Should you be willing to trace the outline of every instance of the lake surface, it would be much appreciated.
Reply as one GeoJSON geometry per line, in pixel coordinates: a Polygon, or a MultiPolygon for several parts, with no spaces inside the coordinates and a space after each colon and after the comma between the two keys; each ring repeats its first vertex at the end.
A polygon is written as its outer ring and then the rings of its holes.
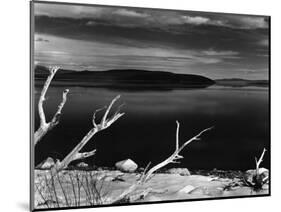
{"type": "MultiPolygon", "coordinates": [[[[36,148],[36,164],[49,156],[61,159],[77,144],[92,127],[92,115],[95,110],[108,104],[116,95],[121,94],[120,104],[125,103],[122,109],[126,114],[110,127],[94,136],[83,150],[97,149],[96,155],[86,160],[87,163],[102,166],[114,166],[115,162],[128,158],[134,160],[139,166],[144,167],[151,161],[153,165],[167,158],[175,149],[176,120],[180,121],[180,144],[206,128],[213,126],[216,127],[203,135],[201,141],[197,141],[187,146],[180,154],[184,157],[179,164],[172,164],[172,166],[185,167],[192,169],[236,169],[243,170],[255,167],[255,156],[259,157],[264,147],[269,149],[269,92],[268,88],[249,87],[239,88],[213,86],[203,89],[192,89],[161,91],[136,91],[114,90],[102,88],[80,87],[68,87],[70,91],[59,124],[43,138],[36,148]]],[[[47,94],[47,99],[44,104],[46,116],[49,121],[57,109],[64,87],[50,87],[47,94]]],[[[35,88],[35,128],[39,127],[39,120],[37,106],[41,86],[35,88]]],[[[269,154],[266,153],[262,167],[269,167],[269,154]]]]}

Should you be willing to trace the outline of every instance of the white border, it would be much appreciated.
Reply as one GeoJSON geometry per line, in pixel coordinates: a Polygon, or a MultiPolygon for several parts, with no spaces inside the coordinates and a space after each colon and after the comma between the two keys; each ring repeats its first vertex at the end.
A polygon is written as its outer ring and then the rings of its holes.
{"type": "MultiPolygon", "coordinates": [[[[0,186],[0,211],[27,211],[29,199],[29,2],[25,0],[6,0],[1,3],[1,76],[1,95],[0,138],[1,146],[0,159],[1,163],[0,186]]],[[[194,211],[198,212],[203,211],[225,211],[231,212],[250,211],[280,211],[281,205],[281,168],[280,163],[281,147],[280,128],[281,90],[280,86],[281,74],[280,60],[281,56],[281,26],[281,16],[279,3],[275,0],[234,0],[230,1],[222,0],[194,0],[192,1],[182,0],[91,0],[57,0],[63,2],[69,2],[99,4],[110,5],[133,6],[156,8],[206,11],[253,14],[271,15],[272,45],[271,43],[272,69],[271,67],[272,114],[272,197],[220,200],[163,204],[86,209],[80,209],[79,211],[84,211],[93,210],[122,212],[137,211],[194,211]]]]}

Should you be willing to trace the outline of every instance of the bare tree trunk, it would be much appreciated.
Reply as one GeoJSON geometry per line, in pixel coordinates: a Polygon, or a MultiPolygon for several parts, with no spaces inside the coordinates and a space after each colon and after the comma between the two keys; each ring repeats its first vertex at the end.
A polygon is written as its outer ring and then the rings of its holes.
{"type": "Polygon", "coordinates": [[[46,121],[45,112],[44,114],[43,104],[45,100],[45,96],[49,86],[53,78],[57,71],[58,71],[59,67],[51,67],[50,70],[50,74],[47,79],[41,92],[41,93],[38,104],[38,109],[40,120],[40,126],[37,130],[34,135],[34,145],[35,145],[43,138],[45,134],[49,131],[55,126],[59,123],[59,120],[62,110],[67,99],[67,95],[69,91],[68,89],[65,89],[63,93],[62,100],[62,101],[58,107],[58,109],[54,115],[51,121],[49,122],[46,121]]]}

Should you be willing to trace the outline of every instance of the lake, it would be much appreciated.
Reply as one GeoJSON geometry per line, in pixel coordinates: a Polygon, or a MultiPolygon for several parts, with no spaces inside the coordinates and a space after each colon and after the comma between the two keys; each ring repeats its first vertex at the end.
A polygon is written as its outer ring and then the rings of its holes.
{"type": "MultiPolygon", "coordinates": [[[[136,162],[139,166],[144,167],[151,161],[153,165],[165,159],[172,154],[175,149],[176,120],[180,121],[180,144],[206,128],[214,126],[212,130],[204,134],[201,141],[196,141],[187,146],[180,154],[184,157],[179,164],[173,164],[169,166],[184,167],[191,169],[235,169],[244,170],[255,167],[254,156],[259,157],[264,147],[269,149],[269,139],[270,135],[269,124],[269,88],[249,87],[237,88],[212,86],[204,89],[196,89],[145,91],[112,90],[104,88],[80,87],[68,87],[70,91],[59,123],[53,130],[48,133],[36,147],[36,164],[49,156],[61,159],[77,144],[92,127],[92,115],[95,110],[108,104],[116,95],[121,94],[120,103],[125,103],[121,110],[127,113],[110,127],[94,136],[83,150],[97,149],[96,155],[85,161],[90,164],[112,167],[117,161],[130,158],[136,162]]],[[[48,122],[55,112],[60,101],[64,87],[54,87],[50,86],[44,106],[48,122]]],[[[41,87],[35,87],[35,128],[39,127],[39,121],[37,105],[41,87]]],[[[261,167],[269,167],[269,156],[267,152],[261,167]]]]}

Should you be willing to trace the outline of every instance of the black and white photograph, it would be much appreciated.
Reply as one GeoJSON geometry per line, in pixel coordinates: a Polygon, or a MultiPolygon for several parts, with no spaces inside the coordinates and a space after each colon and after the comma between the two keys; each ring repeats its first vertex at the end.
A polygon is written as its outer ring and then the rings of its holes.
{"type": "Polygon", "coordinates": [[[147,8],[33,1],[31,5],[31,139],[31,209],[40,210],[127,205],[251,197],[269,196],[271,192],[270,163],[271,148],[270,141],[270,16],[163,9],[147,8]]]}

